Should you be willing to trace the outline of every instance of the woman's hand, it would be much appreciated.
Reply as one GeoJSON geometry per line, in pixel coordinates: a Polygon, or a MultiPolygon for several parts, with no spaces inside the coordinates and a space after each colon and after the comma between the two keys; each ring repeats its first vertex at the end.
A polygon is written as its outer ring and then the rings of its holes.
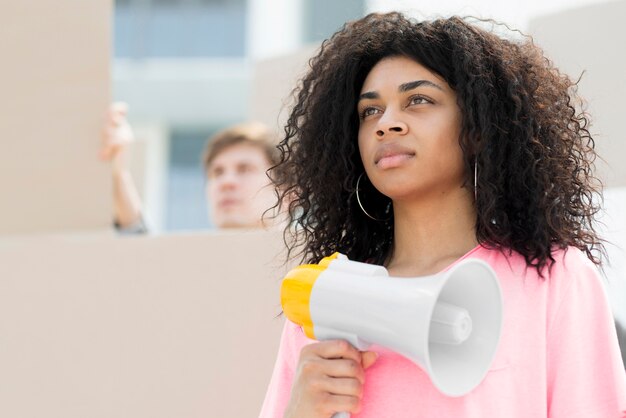
{"type": "Polygon", "coordinates": [[[285,414],[285,418],[327,418],[338,412],[346,412],[355,413],[359,411],[365,377],[365,370],[375,362],[378,355],[374,352],[361,352],[344,340],[331,340],[307,345],[302,349],[291,394],[291,398],[285,414]]]}

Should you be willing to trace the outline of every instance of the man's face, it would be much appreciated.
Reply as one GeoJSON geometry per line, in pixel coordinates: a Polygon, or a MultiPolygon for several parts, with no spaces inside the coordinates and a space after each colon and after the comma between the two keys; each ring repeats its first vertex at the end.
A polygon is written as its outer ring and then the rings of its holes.
{"type": "Polygon", "coordinates": [[[238,144],[226,148],[216,156],[210,164],[207,173],[208,180],[206,190],[210,211],[210,216],[214,225],[219,228],[252,228],[262,226],[261,219],[263,212],[274,204],[275,196],[266,172],[270,167],[270,163],[262,149],[253,145],[243,144],[238,144]]]}

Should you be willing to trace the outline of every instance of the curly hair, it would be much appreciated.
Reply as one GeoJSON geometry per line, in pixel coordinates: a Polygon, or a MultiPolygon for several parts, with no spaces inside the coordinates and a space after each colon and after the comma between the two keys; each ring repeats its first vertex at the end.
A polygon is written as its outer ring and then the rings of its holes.
{"type": "MultiPolygon", "coordinates": [[[[319,53],[309,61],[310,69],[293,92],[296,102],[285,127],[285,135],[279,145],[282,160],[269,172],[279,195],[279,205],[284,207],[291,223],[284,231],[290,255],[298,248],[303,260],[314,262],[337,250],[352,259],[382,264],[393,251],[393,213],[381,221],[371,220],[361,211],[354,196],[356,179],[364,171],[357,144],[359,121],[356,106],[364,80],[374,65],[385,57],[403,56],[414,60],[443,78],[455,92],[462,115],[460,144],[464,157],[466,187],[474,187],[474,170],[477,169],[476,236],[481,245],[522,254],[528,264],[540,273],[554,262],[553,251],[557,248],[578,247],[597,265],[605,249],[593,226],[602,187],[593,172],[595,157],[594,142],[588,130],[589,118],[579,105],[575,82],[557,70],[530,38],[515,40],[502,38],[458,17],[419,22],[395,13],[371,14],[359,20],[347,23],[321,46],[319,53]]],[[[383,214],[391,201],[373,189],[368,195],[368,210],[383,214]]]]}

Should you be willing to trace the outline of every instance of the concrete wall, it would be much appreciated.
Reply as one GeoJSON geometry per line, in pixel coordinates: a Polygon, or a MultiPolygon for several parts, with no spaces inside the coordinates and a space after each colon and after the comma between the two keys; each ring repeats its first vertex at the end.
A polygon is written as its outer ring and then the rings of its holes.
{"type": "Polygon", "coordinates": [[[120,238],[113,235],[74,235],[0,239],[0,416],[15,418],[38,417],[57,418],[160,418],[253,417],[258,414],[272,370],[283,321],[279,316],[279,283],[285,270],[278,257],[282,243],[280,233],[252,232],[246,233],[120,238]]]}
{"type": "Polygon", "coordinates": [[[2,148],[0,155],[0,183],[1,199],[0,234],[81,230],[87,228],[102,228],[110,224],[111,205],[109,193],[94,193],[94,189],[110,191],[110,176],[105,175],[108,167],[95,163],[99,145],[98,140],[105,110],[109,100],[109,52],[111,0],[84,1],[78,0],[64,0],[52,2],[26,0],[3,3],[0,15],[0,50],[2,54],[0,113],[0,141],[2,148]]]}

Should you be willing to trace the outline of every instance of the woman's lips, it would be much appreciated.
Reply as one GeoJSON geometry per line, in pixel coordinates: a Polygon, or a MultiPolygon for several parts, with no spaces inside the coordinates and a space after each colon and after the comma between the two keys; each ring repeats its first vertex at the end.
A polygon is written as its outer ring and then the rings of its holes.
{"type": "Polygon", "coordinates": [[[401,165],[406,161],[414,157],[414,155],[404,154],[398,154],[392,156],[384,157],[378,161],[377,166],[382,169],[386,169],[393,168],[397,167],[401,165]]]}
{"type": "Polygon", "coordinates": [[[374,161],[377,167],[383,169],[394,168],[403,164],[408,160],[412,159],[415,155],[414,151],[403,146],[391,144],[387,144],[380,147],[377,151],[374,157],[374,161]]]}

